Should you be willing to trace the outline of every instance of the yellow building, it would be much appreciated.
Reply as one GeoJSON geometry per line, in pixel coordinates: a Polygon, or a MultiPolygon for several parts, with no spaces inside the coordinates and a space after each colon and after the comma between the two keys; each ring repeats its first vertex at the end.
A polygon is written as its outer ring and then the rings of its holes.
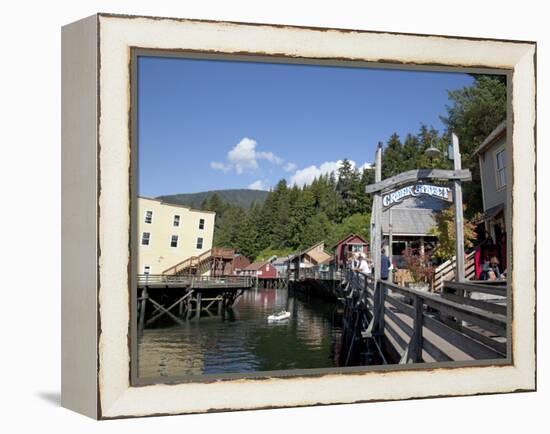
{"type": "Polygon", "coordinates": [[[196,210],[185,206],[169,204],[156,199],[138,197],[138,204],[138,274],[160,274],[170,267],[192,256],[198,256],[212,248],[215,217],[215,212],[196,210]]]}

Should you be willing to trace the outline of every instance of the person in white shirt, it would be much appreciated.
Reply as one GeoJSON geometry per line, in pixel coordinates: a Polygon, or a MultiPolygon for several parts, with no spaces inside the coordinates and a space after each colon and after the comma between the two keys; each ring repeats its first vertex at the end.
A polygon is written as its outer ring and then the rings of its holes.
{"type": "Polygon", "coordinates": [[[358,262],[356,267],[354,271],[360,272],[364,274],[370,274],[370,268],[368,263],[365,258],[364,254],[360,254],[358,258],[358,262]]]}

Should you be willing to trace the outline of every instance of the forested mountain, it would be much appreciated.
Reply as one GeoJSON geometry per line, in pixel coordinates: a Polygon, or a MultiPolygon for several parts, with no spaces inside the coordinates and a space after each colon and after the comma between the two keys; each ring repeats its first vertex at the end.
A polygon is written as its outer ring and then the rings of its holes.
{"type": "Polygon", "coordinates": [[[216,194],[220,199],[232,205],[238,206],[247,210],[254,203],[263,203],[268,194],[268,191],[245,189],[228,189],[226,190],[216,190],[204,192],[160,196],[157,198],[169,203],[187,206],[200,209],[203,205],[204,201],[216,194]]]}

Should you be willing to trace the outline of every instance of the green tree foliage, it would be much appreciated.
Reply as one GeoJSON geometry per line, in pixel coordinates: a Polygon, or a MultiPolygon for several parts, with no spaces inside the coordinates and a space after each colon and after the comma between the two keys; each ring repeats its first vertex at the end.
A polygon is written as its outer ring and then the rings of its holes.
{"type": "Polygon", "coordinates": [[[425,125],[421,125],[417,134],[408,134],[402,143],[399,137],[396,133],[392,134],[383,149],[382,164],[382,178],[390,177],[405,171],[421,168],[438,168],[447,169],[452,168],[452,162],[448,160],[447,155],[449,140],[448,134],[441,134],[433,128],[429,128],[425,125]],[[430,147],[434,147],[440,151],[440,156],[431,158],[425,155],[425,150],[430,147]]]}
{"type": "Polygon", "coordinates": [[[239,223],[239,229],[237,232],[234,243],[232,245],[237,251],[249,258],[255,258],[258,252],[258,245],[257,241],[258,235],[258,229],[255,225],[250,215],[245,215],[243,219],[239,223]]]}
{"type": "MultiPolygon", "coordinates": [[[[456,241],[455,218],[455,213],[454,206],[451,206],[436,214],[436,225],[432,230],[432,234],[438,238],[438,242],[433,251],[433,256],[438,259],[447,260],[451,259],[455,254],[456,241]]],[[[466,250],[470,249],[474,246],[474,242],[476,238],[475,225],[473,221],[465,218],[464,221],[464,246],[466,250]]]]}
{"type": "Polygon", "coordinates": [[[366,168],[361,171],[354,167],[346,159],[340,173],[319,176],[309,185],[300,188],[295,185],[289,187],[285,180],[280,180],[262,204],[253,203],[248,210],[223,202],[216,194],[204,201],[202,209],[216,211],[214,246],[229,246],[253,260],[264,260],[274,255],[283,256],[325,240],[328,247],[348,233],[353,231],[367,237],[372,199],[364,193],[365,186],[374,181],[373,170],[366,168]]]}
{"type": "Polygon", "coordinates": [[[483,141],[506,117],[506,102],[507,98],[505,76],[476,75],[474,85],[448,92],[449,98],[453,103],[447,107],[447,116],[440,117],[449,130],[455,132],[459,138],[462,157],[462,165],[472,171],[472,181],[465,183],[463,188],[464,200],[469,206],[469,216],[483,210],[481,188],[480,174],[478,158],[473,152],[483,141]]]}
{"type": "Polygon", "coordinates": [[[301,248],[306,248],[315,244],[322,240],[327,240],[333,230],[333,224],[324,213],[320,212],[312,215],[307,220],[301,235],[301,248]]]}
{"type": "Polygon", "coordinates": [[[327,238],[327,242],[328,246],[332,247],[341,239],[351,233],[354,233],[361,236],[366,240],[369,240],[370,236],[370,213],[363,214],[359,213],[347,217],[338,225],[337,225],[331,230],[330,234],[327,238]]]}

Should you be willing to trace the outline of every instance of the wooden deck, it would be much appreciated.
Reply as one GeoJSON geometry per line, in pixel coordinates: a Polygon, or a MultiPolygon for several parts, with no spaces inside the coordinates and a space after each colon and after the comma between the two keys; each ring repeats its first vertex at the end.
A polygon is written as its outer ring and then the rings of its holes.
{"type": "Polygon", "coordinates": [[[348,354],[352,352],[354,345],[360,345],[362,340],[372,340],[380,353],[380,358],[386,363],[409,363],[455,361],[467,361],[505,358],[507,351],[507,297],[506,287],[498,284],[491,285],[474,282],[464,283],[446,282],[442,294],[437,294],[410,289],[381,281],[376,286],[372,277],[351,272],[344,298],[345,310],[345,323],[353,329],[347,333],[348,354]]]}
{"type": "Polygon", "coordinates": [[[321,271],[316,267],[301,269],[298,276],[293,273],[290,274],[288,284],[289,290],[309,296],[312,296],[330,301],[337,301],[340,286],[342,278],[342,272],[333,270],[327,271],[321,271]]]}
{"type": "Polygon", "coordinates": [[[202,317],[218,315],[224,316],[227,309],[231,308],[240,295],[246,290],[254,287],[255,279],[249,276],[229,276],[219,277],[188,275],[137,275],[138,310],[138,332],[142,334],[145,327],[167,320],[171,324],[175,323],[182,325],[187,321],[193,319],[198,320],[202,317]]]}
{"type": "Polygon", "coordinates": [[[255,279],[249,276],[225,276],[217,277],[189,275],[147,275],[141,274],[137,276],[137,284],[138,288],[178,288],[211,289],[224,288],[245,289],[252,288],[255,283],[255,279]]]}

